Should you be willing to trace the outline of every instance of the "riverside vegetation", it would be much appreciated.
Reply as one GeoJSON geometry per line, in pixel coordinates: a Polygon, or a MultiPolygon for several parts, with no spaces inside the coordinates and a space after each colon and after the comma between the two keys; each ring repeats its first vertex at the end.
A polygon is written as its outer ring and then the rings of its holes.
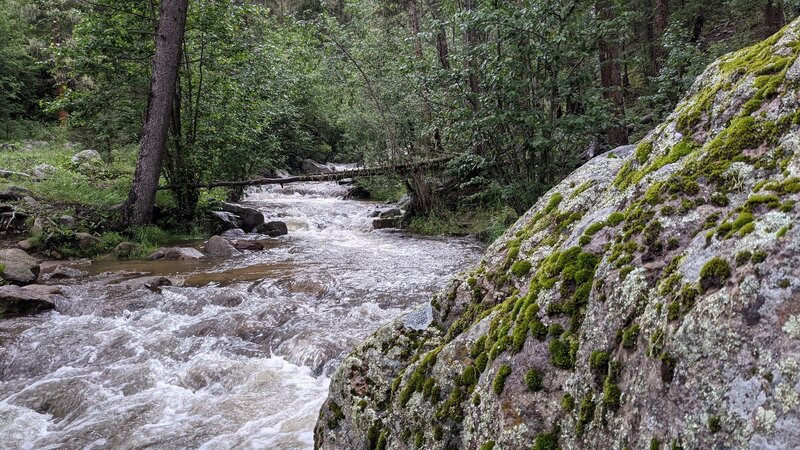
{"type": "Polygon", "coordinates": [[[726,55],[709,65],[670,115],[637,145],[625,146],[592,159],[547,193],[489,248],[478,265],[464,272],[420,310],[386,325],[358,347],[339,366],[315,431],[317,449],[427,449],[686,448],[794,447],[800,439],[800,304],[800,233],[797,226],[800,187],[800,19],[763,42],[726,55]]]}
{"type": "Polygon", "coordinates": [[[47,140],[46,150],[24,156],[15,155],[20,147],[6,146],[0,160],[6,169],[26,170],[65,155],[57,146],[68,141],[98,151],[107,165],[70,182],[62,172],[33,191],[42,197],[59,196],[64,209],[79,207],[89,219],[85,231],[100,234],[114,231],[129,239],[154,223],[166,234],[207,233],[207,213],[215,198],[240,198],[241,188],[207,192],[195,186],[213,181],[243,179],[286,168],[297,169],[307,160],[360,162],[369,165],[451,157],[444,171],[425,171],[361,183],[371,186],[377,198],[397,197],[406,190],[412,198],[405,226],[422,233],[477,233],[490,242],[544,193],[587,158],[640,137],[667,114],[706,63],[723,53],[772,35],[798,8],[793,2],[654,1],[592,2],[526,0],[522,3],[436,0],[346,1],[268,0],[264,2],[189,1],[155,3],[1,0],[0,5],[0,135],[4,141],[47,140]],[[155,114],[146,113],[151,106],[160,112],[159,123],[170,126],[156,141],[160,157],[141,172],[148,179],[147,191],[126,196],[124,186],[135,180],[136,147],[150,145],[155,114]],[[159,21],[172,7],[186,24],[167,36],[179,43],[165,59],[156,59],[159,21]],[[156,201],[164,214],[130,222],[131,200],[147,197],[145,210],[158,181],[172,189],[157,192],[156,201]],[[147,88],[158,70],[177,79],[172,94],[147,88]],[[125,208],[108,211],[126,199],[125,208]]]}

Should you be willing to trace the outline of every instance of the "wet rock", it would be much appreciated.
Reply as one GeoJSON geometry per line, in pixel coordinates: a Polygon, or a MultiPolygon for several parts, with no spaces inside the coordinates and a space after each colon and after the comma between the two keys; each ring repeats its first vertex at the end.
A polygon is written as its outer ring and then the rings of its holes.
{"type": "Polygon", "coordinates": [[[149,259],[154,260],[194,260],[203,258],[204,256],[201,252],[193,248],[179,247],[161,247],[149,256],[149,259]]]}
{"type": "Polygon", "coordinates": [[[351,178],[345,178],[338,181],[337,184],[342,185],[352,185],[356,182],[351,178]]]}
{"type": "Polygon", "coordinates": [[[206,254],[210,257],[231,257],[239,254],[239,251],[227,240],[219,236],[212,236],[205,244],[204,249],[206,254]]]}
{"type": "Polygon", "coordinates": [[[89,233],[83,232],[79,232],[74,234],[77,239],[79,244],[83,248],[88,248],[99,244],[103,241],[100,238],[89,233]]]}
{"type": "Polygon", "coordinates": [[[264,250],[265,246],[263,242],[259,240],[233,240],[233,246],[237,249],[243,251],[259,251],[264,250]]]}
{"type": "Polygon", "coordinates": [[[397,208],[393,208],[380,212],[378,217],[382,219],[393,218],[395,218],[400,216],[404,213],[399,209],[397,208]]]}
{"type": "Polygon", "coordinates": [[[211,217],[218,229],[225,231],[235,229],[239,229],[243,225],[243,221],[240,217],[233,213],[225,211],[211,211],[211,217]]]}
{"type": "Polygon", "coordinates": [[[232,229],[228,230],[221,234],[221,238],[222,237],[226,239],[240,239],[245,238],[246,234],[243,229],[237,228],[232,229]]]}
{"type": "Polygon", "coordinates": [[[39,278],[43,281],[54,280],[59,280],[81,278],[88,276],[88,272],[70,266],[60,265],[45,273],[41,274],[39,278]]]}
{"type": "Polygon", "coordinates": [[[2,268],[2,276],[3,278],[16,284],[29,284],[36,280],[39,269],[39,260],[20,249],[16,248],[0,250],[0,265],[2,268]]]}
{"type": "Polygon", "coordinates": [[[74,155],[71,159],[73,165],[79,168],[87,166],[94,166],[101,165],[103,162],[100,153],[95,150],[88,149],[80,152],[74,155]]]}
{"type": "Polygon", "coordinates": [[[372,197],[368,190],[360,186],[357,186],[350,189],[343,197],[343,199],[348,200],[368,200],[372,197]]]}
{"type": "Polygon", "coordinates": [[[172,286],[173,282],[169,278],[162,276],[146,276],[127,280],[122,283],[123,287],[130,290],[147,289],[159,293],[161,292],[161,287],[172,286]]]}
{"type": "Polygon", "coordinates": [[[287,226],[284,222],[280,221],[272,221],[259,225],[256,229],[257,232],[261,234],[265,234],[269,236],[274,237],[280,236],[288,234],[288,230],[287,226]]]}
{"type": "Polygon", "coordinates": [[[400,225],[399,220],[396,218],[377,218],[372,221],[372,225],[373,229],[377,229],[398,228],[400,225]]]}
{"type": "Polygon", "coordinates": [[[304,159],[301,165],[301,169],[303,173],[308,174],[323,174],[333,172],[333,169],[330,167],[310,159],[304,159]]]}
{"type": "Polygon", "coordinates": [[[55,174],[57,170],[54,166],[45,163],[37,165],[31,172],[32,177],[38,180],[44,180],[55,174]]]}
{"type": "Polygon", "coordinates": [[[0,286],[0,308],[3,312],[3,317],[26,315],[34,314],[55,308],[53,297],[61,293],[58,288],[49,286],[32,285],[23,287],[12,285],[0,286]]]}
{"type": "Polygon", "coordinates": [[[241,220],[241,224],[240,228],[247,232],[251,232],[259,225],[264,224],[264,217],[262,213],[256,209],[247,207],[237,204],[225,202],[220,202],[220,206],[222,210],[237,215],[241,220]]]}

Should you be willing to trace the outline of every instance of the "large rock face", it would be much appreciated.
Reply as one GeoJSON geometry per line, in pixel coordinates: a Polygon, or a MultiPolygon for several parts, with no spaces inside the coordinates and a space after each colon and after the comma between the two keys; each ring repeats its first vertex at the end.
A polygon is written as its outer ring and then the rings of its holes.
{"type": "Polygon", "coordinates": [[[728,55],[710,66],[671,116],[638,145],[592,159],[546,195],[500,239],[490,247],[478,267],[458,277],[424,310],[386,325],[344,359],[333,379],[315,434],[318,449],[388,449],[715,448],[794,448],[800,441],[800,226],[796,226],[800,196],[800,37],[800,20],[759,45],[728,55]]]}

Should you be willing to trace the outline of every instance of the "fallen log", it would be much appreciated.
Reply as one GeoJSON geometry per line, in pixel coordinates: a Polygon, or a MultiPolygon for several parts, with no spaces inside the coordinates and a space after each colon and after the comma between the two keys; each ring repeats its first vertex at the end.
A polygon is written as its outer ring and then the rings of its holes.
{"type": "MultiPolygon", "coordinates": [[[[414,169],[439,166],[453,158],[450,156],[441,158],[393,165],[366,168],[350,169],[334,172],[293,176],[288,177],[270,178],[265,177],[246,180],[232,181],[220,181],[191,186],[197,188],[232,187],[241,187],[278,184],[282,185],[291,183],[304,182],[314,182],[337,181],[349,178],[364,177],[383,175],[390,173],[404,174],[414,169]]],[[[158,190],[173,189],[175,186],[159,186],[158,190]]]]}

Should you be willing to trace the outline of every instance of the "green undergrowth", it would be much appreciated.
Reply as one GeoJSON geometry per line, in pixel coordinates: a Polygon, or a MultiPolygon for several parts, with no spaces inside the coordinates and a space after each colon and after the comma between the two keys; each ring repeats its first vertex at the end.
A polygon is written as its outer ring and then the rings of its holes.
{"type": "Polygon", "coordinates": [[[455,211],[444,209],[439,209],[432,212],[427,216],[413,218],[407,227],[410,232],[423,235],[446,235],[457,236],[474,235],[485,242],[490,243],[495,240],[516,220],[517,216],[513,209],[506,207],[474,207],[472,208],[465,208],[455,211]]]}

